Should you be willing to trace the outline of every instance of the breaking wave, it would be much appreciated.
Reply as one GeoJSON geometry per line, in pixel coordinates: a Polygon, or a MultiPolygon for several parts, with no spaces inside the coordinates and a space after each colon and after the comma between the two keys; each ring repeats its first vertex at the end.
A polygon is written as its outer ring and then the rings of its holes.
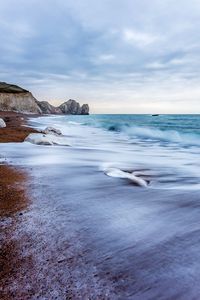
{"type": "Polygon", "coordinates": [[[107,130],[117,132],[122,132],[126,134],[131,138],[138,138],[144,140],[163,142],[168,142],[181,144],[187,146],[200,146],[200,135],[199,135],[195,133],[184,133],[174,130],[164,130],[153,128],[143,127],[123,125],[117,124],[113,124],[106,128],[107,130]]]}
{"type": "Polygon", "coordinates": [[[183,133],[176,131],[169,130],[165,130],[137,127],[133,127],[131,128],[126,128],[126,132],[129,136],[134,137],[151,140],[153,140],[165,142],[169,142],[181,144],[186,145],[194,145],[200,146],[200,136],[196,134],[190,133],[183,133]]]}

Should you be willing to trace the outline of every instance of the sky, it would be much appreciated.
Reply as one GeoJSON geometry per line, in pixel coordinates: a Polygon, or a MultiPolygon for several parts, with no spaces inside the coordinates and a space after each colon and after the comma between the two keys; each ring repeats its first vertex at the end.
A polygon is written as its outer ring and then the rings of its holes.
{"type": "Polygon", "coordinates": [[[47,100],[56,106],[70,98],[75,99],[81,103],[88,103],[92,113],[200,113],[200,0],[194,0],[63,0],[0,0],[0,81],[16,84],[31,91],[38,100],[47,100]]]}

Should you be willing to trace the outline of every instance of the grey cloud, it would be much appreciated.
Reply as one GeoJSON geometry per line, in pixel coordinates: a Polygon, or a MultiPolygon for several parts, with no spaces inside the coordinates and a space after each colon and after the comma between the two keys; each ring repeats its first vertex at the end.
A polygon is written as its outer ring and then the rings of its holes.
{"type": "Polygon", "coordinates": [[[30,89],[41,99],[52,99],[57,94],[59,98],[76,96],[88,100],[93,107],[98,107],[97,111],[107,111],[107,107],[114,107],[115,103],[120,107],[122,97],[124,102],[122,109],[132,103],[132,111],[142,112],[138,105],[138,99],[144,102],[143,109],[150,106],[154,98],[159,99],[160,103],[167,103],[166,98],[173,100],[175,112],[180,108],[176,104],[191,93],[190,110],[193,102],[195,111],[200,91],[198,84],[200,77],[200,25],[200,3],[196,0],[181,0],[177,2],[170,0],[161,1],[157,0],[103,0],[98,2],[90,0],[50,0],[46,1],[32,0],[18,0],[14,6],[14,0],[8,0],[1,3],[0,20],[0,66],[1,70],[0,79],[19,84],[30,89]]]}

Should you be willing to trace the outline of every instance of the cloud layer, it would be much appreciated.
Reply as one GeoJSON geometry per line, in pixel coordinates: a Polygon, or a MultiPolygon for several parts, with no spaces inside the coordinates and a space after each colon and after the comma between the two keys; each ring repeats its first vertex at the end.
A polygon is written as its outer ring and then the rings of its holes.
{"type": "Polygon", "coordinates": [[[31,90],[39,100],[51,100],[52,103],[57,104],[68,98],[73,98],[90,103],[93,113],[194,113],[200,113],[200,2],[196,0],[180,0],[176,1],[168,0],[104,0],[100,1],[88,0],[50,0],[46,1],[32,0],[6,0],[2,0],[0,12],[0,80],[15,83],[31,90]]]}

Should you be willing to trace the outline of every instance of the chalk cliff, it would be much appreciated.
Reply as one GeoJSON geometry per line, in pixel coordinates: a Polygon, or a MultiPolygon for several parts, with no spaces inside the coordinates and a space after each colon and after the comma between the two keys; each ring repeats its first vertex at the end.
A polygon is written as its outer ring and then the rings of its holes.
{"type": "Polygon", "coordinates": [[[62,114],[62,112],[59,107],[56,107],[50,104],[46,101],[36,101],[43,114],[62,114]]]}
{"type": "Polygon", "coordinates": [[[36,100],[30,92],[16,85],[8,84],[4,82],[0,82],[0,111],[14,111],[23,113],[46,114],[62,114],[85,115],[89,115],[89,108],[88,104],[83,104],[82,106],[76,101],[71,99],[56,107],[50,104],[46,101],[40,101],[36,100]]]}
{"type": "Polygon", "coordinates": [[[36,100],[30,92],[19,87],[15,85],[11,85],[3,82],[0,82],[0,110],[3,111],[13,111],[27,113],[41,114],[42,112],[38,105],[37,106],[36,100]]]}

